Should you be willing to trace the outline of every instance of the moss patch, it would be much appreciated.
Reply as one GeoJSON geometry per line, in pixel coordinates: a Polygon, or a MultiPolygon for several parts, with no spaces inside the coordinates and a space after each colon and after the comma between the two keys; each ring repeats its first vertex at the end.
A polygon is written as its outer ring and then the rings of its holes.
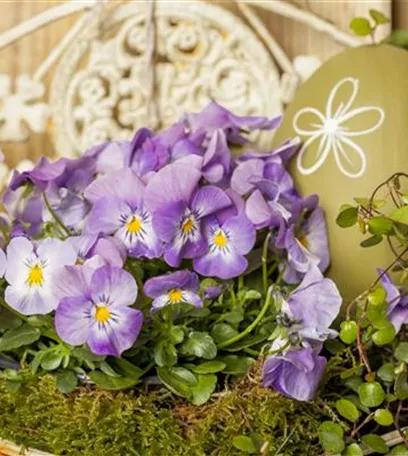
{"type": "Polygon", "coordinates": [[[233,447],[233,438],[240,435],[252,436],[263,445],[263,455],[313,455],[321,453],[316,437],[316,430],[319,422],[327,417],[327,412],[321,410],[314,404],[297,403],[260,387],[258,379],[249,378],[229,391],[223,392],[210,403],[201,407],[191,405],[170,395],[162,390],[153,392],[137,391],[130,393],[109,393],[83,388],[67,397],[56,390],[54,378],[46,376],[36,383],[26,385],[16,392],[10,392],[3,381],[0,385],[0,437],[14,442],[58,455],[92,456],[107,454],[118,456],[143,455],[150,456],[201,456],[208,455],[231,456],[244,454],[233,447]]]}

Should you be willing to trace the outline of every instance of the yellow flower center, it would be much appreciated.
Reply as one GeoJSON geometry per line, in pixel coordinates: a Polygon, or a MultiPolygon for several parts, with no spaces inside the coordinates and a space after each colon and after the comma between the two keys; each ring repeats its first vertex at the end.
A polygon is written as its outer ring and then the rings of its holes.
{"type": "Polygon", "coordinates": [[[102,323],[106,323],[110,318],[111,314],[109,308],[105,306],[100,306],[96,308],[95,318],[97,322],[102,323]]]}
{"type": "Polygon", "coordinates": [[[31,266],[29,271],[28,276],[27,282],[29,286],[38,285],[42,285],[44,281],[43,273],[42,268],[40,265],[36,264],[36,265],[31,266]]]}
{"type": "Polygon", "coordinates": [[[214,238],[214,242],[217,247],[222,248],[223,248],[227,245],[228,241],[228,240],[224,232],[220,230],[215,236],[214,238]]]}
{"type": "Polygon", "coordinates": [[[142,224],[140,220],[137,217],[133,216],[127,224],[126,227],[128,232],[132,234],[136,234],[139,233],[142,228],[142,224]]]}
{"type": "Polygon", "coordinates": [[[183,222],[182,229],[183,234],[189,234],[193,231],[195,227],[195,223],[193,219],[190,217],[183,222]]]}
{"type": "Polygon", "coordinates": [[[178,289],[174,289],[169,292],[169,302],[172,304],[176,304],[182,302],[182,290],[178,289]]]}

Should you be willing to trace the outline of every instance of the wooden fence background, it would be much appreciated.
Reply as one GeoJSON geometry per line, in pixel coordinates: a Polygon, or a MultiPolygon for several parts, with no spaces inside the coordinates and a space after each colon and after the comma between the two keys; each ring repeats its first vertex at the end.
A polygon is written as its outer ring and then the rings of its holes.
{"type": "MultiPolygon", "coordinates": [[[[12,78],[17,75],[25,73],[32,74],[52,49],[61,39],[76,19],[74,15],[44,28],[0,51],[0,73],[8,73],[12,78]]],[[[408,29],[408,0],[298,0],[293,2],[303,8],[308,9],[333,22],[346,31],[350,20],[357,15],[367,15],[368,8],[376,8],[393,17],[393,26],[408,29]]],[[[326,58],[338,52],[342,48],[329,38],[294,22],[277,16],[262,9],[258,9],[258,14],[291,58],[301,54],[313,54],[326,58]]],[[[61,0],[0,0],[0,31],[4,31],[57,4],[61,0]]],[[[9,164],[14,165],[24,158],[34,159],[44,153],[50,154],[52,150],[52,144],[47,135],[32,135],[26,143],[15,144],[0,144],[5,153],[9,164]]],[[[219,1],[213,1],[238,13],[237,8],[233,1],[219,1]]],[[[272,2],[281,0],[264,0],[272,2]]]]}

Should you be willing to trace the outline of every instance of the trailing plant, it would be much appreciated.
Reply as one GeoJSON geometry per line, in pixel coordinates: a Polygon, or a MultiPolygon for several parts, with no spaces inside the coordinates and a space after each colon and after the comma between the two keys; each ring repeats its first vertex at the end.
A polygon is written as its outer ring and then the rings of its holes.
{"type": "MultiPolygon", "coordinates": [[[[406,327],[408,320],[408,295],[402,285],[406,284],[408,243],[408,195],[405,190],[408,174],[396,173],[377,187],[368,198],[355,198],[355,203],[342,206],[337,222],[340,227],[348,228],[356,225],[365,237],[361,244],[362,248],[371,248],[377,244],[386,242],[396,258],[386,269],[378,269],[378,276],[369,288],[346,306],[344,320],[340,325],[340,341],[327,345],[327,349],[344,359],[343,367],[348,369],[340,370],[336,382],[338,399],[336,404],[337,414],[350,423],[346,428],[343,423],[325,422],[320,426],[320,439],[325,449],[330,452],[351,455],[370,454],[370,450],[378,454],[388,453],[390,447],[381,435],[394,431],[392,454],[408,454],[408,441],[406,432],[408,403],[408,384],[407,379],[408,347],[406,327]]],[[[326,389],[334,385],[327,384],[326,389]]]]}

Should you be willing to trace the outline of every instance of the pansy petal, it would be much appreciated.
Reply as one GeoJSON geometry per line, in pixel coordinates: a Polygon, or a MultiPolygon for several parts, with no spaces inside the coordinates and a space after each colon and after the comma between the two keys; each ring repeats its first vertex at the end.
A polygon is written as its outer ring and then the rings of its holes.
{"type": "Polygon", "coordinates": [[[188,203],[202,175],[197,169],[186,164],[182,163],[183,159],[166,166],[150,179],[145,191],[144,199],[147,209],[152,213],[156,210],[164,207],[173,202],[181,201],[188,203]]]}
{"type": "Polygon", "coordinates": [[[122,267],[126,259],[126,248],[123,243],[119,240],[115,238],[111,237],[102,238],[97,241],[90,250],[88,256],[98,255],[104,259],[107,264],[118,267],[122,267]]]}
{"type": "Polygon", "coordinates": [[[195,293],[191,291],[184,291],[183,294],[183,301],[194,306],[198,308],[202,307],[203,305],[202,299],[195,293]]]}
{"type": "Polygon", "coordinates": [[[99,233],[107,235],[115,233],[132,214],[131,208],[123,201],[115,197],[100,198],[93,206],[87,220],[86,229],[86,233],[95,234],[99,233]]]}
{"type": "Polygon", "coordinates": [[[5,252],[1,249],[0,250],[0,278],[4,276],[6,268],[7,262],[6,256],[5,252]]]}
{"type": "Polygon", "coordinates": [[[191,205],[192,209],[197,213],[199,218],[201,218],[216,212],[225,208],[231,205],[232,203],[230,199],[224,191],[219,188],[214,186],[209,185],[201,188],[196,192],[193,198],[191,205]]]}
{"type": "Polygon", "coordinates": [[[114,171],[95,180],[86,190],[84,194],[86,199],[87,199],[93,203],[102,198],[109,197],[116,197],[130,205],[134,209],[142,205],[143,199],[143,195],[145,186],[142,180],[129,168],[125,168],[118,171],[114,171]]]}
{"type": "Polygon", "coordinates": [[[75,266],[66,266],[58,272],[55,278],[53,291],[57,298],[60,300],[66,297],[90,296],[90,286],[91,280],[94,270],[85,265],[81,266],[73,265],[75,266]]]}
{"type": "Polygon", "coordinates": [[[270,207],[259,190],[255,190],[251,195],[246,202],[246,214],[249,220],[258,228],[262,228],[268,225],[271,219],[272,211],[270,207]]]}
{"type": "Polygon", "coordinates": [[[261,159],[252,159],[247,161],[240,163],[234,171],[231,178],[231,186],[235,191],[241,195],[246,194],[254,188],[257,181],[263,179],[263,173],[265,165],[264,161],[261,159]]]}
{"type": "Polygon", "coordinates": [[[250,252],[253,247],[255,243],[256,239],[256,231],[254,225],[250,221],[245,215],[239,215],[241,216],[232,217],[223,224],[222,228],[227,234],[236,251],[240,254],[246,254],[250,252]]]}
{"type": "Polygon", "coordinates": [[[55,316],[55,327],[60,338],[67,343],[74,346],[83,345],[88,340],[90,327],[92,322],[92,303],[83,297],[72,297],[63,299],[59,304],[55,316]]]}
{"type": "Polygon", "coordinates": [[[16,237],[11,240],[7,248],[7,263],[5,277],[9,284],[18,284],[23,283],[27,280],[28,268],[27,264],[31,258],[32,259],[36,258],[33,244],[26,237],[16,237]]]}
{"type": "Polygon", "coordinates": [[[77,253],[69,242],[51,238],[48,238],[41,241],[37,249],[38,257],[45,263],[47,268],[53,272],[64,266],[73,265],[77,262],[77,253]]]}
{"type": "Polygon", "coordinates": [[[217,277],[224,280],[233,278],[239,276],[246,270],[248,263],[244,256],[237,253],[235,249],[231,246],[226,252],[215,252],[211,251],[201,257],[194,259],[193,263],[195,271],[204,276],[209,277],[217,277]]]}
{"type": "Polygon", "coordinates": [[[48,314],[55,309],[58,303],[55,297],[47,290],[43,290],[36,288],[32,288],[27,285],[22,286],[20,285],[15,286],[10,284],[5,291],[5,299],[8,305],[22,314],[25,315],[48,314]]]}
{"type": "Polygon", "coordinates": [[[183,216],[187,209],[187,207],[185,203],[181,201],[177,202],[170,203],[165,207],[161,210],[154,213],[152,223],[153,223],[153,227],[160,239],[166,242],[171,242],[174,238],[180,226],[181,221],[183,216]]]}
{"type": "Polygon", "coordinates": [[[107,264],[94,272],[91,282],[91,295],[94,303],[108,303],[110,306],[115,308],[119,306],[130,306],[136,301],[138,290],[135,280],[132,275],[122,269],[108,265],[107,264]]]}
{"type": "Polygon", "coordinates": [[[115,308],[112,312],[112,318],[106,323],[99,323],[95,321],[92,325],[89,333],[88,344],[92,352],[98,355],[104,355],[119,356],[126,350],[132,347],[137,338],[143,323],[143,314],[138,310],[132,308],[120,306],[115,308]]]}

